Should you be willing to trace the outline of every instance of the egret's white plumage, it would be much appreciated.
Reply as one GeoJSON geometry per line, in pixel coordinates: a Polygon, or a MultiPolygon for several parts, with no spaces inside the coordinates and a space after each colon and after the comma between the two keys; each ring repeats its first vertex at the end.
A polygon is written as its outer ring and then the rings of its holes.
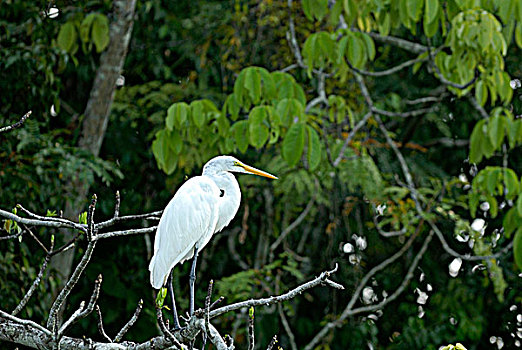
{"type": "Polygon", "coordinates": [[[238,182],[230,172],[248,173],[273,178],[277,177],[246,165],[231,156],[220,156],[212,159],[204,166],[202,175],[190,179],[181,186],[165,209],[159,223],[154,244],[154,253],[149,266],[151,285],[158,290],[165,284],[171,270],[177,263],[182,263],[193,256],[195,245],[200,250],[208,243],[213,234],[220,231],[229,224],[236,214],[240,204],[241,194],[238,182]]]}

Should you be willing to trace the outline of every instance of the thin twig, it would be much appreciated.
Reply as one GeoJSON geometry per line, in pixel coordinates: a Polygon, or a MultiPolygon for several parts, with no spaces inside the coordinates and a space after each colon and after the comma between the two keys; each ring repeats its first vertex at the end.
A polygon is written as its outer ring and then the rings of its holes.
{"type": "MultiPolygon", "coordinates": [[[[355,314],[381,309],[386,305],[398,297],[406,287],[413,276],[413,272],[416,268],[427,248],[433,236],[433,231],[431,231],[424,241],[423,245],[412,262],[408,271],[405,277],[393,294],[378,304],[361,307],[356,309],[351,309],[355,303],[355,300],[353,296],[350,302],[339,317],[334,321],[327,323],[314,337],[310,343],[305,346],[303,350],[311,350],[316,347],[320,340],[326,336],[331,329],[342,324],[346,318],[355,314]]],[[[359,288],[362,284],[362,283],[359,284],[359,288]]],[[[400,255],[404,253],[403,251],[400,255]]]]}
{"type": "Polygon", "coordinates": [[[63,325],[58,332],[58,336],[61,337],[69,327],[80,319],[85,317],[93,311],[99,296],[102,280],[102,276],[100,273],[95,281],[95,285],[88,305],[84,309],[85,303],[83,300],[80,307],[63,325]]]}
{"type": "Polygon", "coordinates": [[[78,224],[68,220],[65,220],[65,222],[57,221],[53,220],[56,218],[33,219],[25,218],[4,210],[0,209],[0,216],[4,217],[8,219],[16,222],[20,224],[24,224],[28,225],[61,228],[73,228],[81,231],[86,232],[87,229],[85,225],[78,224]]]}
{"type": "Polygon", "coordinates": [[[254,323],[254,310],[256,310],[252,307],[251,306],[249,310],[248,321],[248,340],[249,338],[248,345],[248,350],[254,350],[255,342],[254,323]]]}
{"type": "Polygon", "coordinates": [[[267,350],[272,350],[275,345],[277,342],[277,335],[274,335],[274,336],[269,344],[267,348],[267,350]]]}
{"type": "Polygon", "coordinates": [[[27,113],[22,116],[20,120],[13,124],[9,126],[7,126],[0,128],[0,133],[2,133],[10,131],[20,127],[25,121],[32,113],[32,111],[28,111],[27,113]]]}
{"type": "Polygon", "coordinates": [[[428,57],[418,58],[406,61],[394,67],[381,71],[374,72],[362,70],[355,67],[346,59],[346,62],[350,68],[357,73],[368,76],[376,77],[380,77],[390,75],[419,62],[423,62],[428,61],[428,57]]]}
{"type": "Polygon", "coordinates": [[[103,239],[130,235],[141,234],[152,233],[156,231],[157,227],[158,226],[154,226],[152,227],[136,229],[131,229],[119,231],[115,231],[106,233],[100,233],[96,234],[93,238],[94,240],[98,240],[103,239]]]}
{"type": "Polygon", "coordinates": [[[270,247],[270,254],[272,257],[275,250],[291,231],[295,229],[306,217],[312,208],[315,200],[315,196],[313,196],[309,201],[306,206],[305,208],[297,218],[290,224],[285,228],[276,240],[270,247]]]}
{"type": "Polygon", "coordinates": [[[168,329],[165,325],[163,321],[163,316],[161,308],[157,307],[156,312],[158,324],[162,333],[179,349],[183,349],[182,345],[178,340],[168,329]]]}
{"type": "Polygon", "coordinates": [[[338,268],[337,263],[334,270],[322,272],[321,275],[308,282],[302,284],[291,290],[286,293],[276,296],[272,296],[267,298],[253,299],[248,300],[224,306],[210,312],[210,318],[213,318],[225,313],[242,308],[254,306],[267,306],[289,300],[306,290],[321,284],[327,284],[332,287],[340,289],[345,289],[342,285],[336,283],[328,279],[330,275],[336,272],[338,268]]]}
{"type": "Polygon", "coordinates": [[[110,343],[112,343],[113,342],[110,337],[106,334],[105,329],[104,331],[103,321],[100,308],[99,305],[96,305],[96,310],[98,318],[98,328],[101,335],[110,343]]]}
{"type": "Polygon", "coordinates": [[[28,291],[16,307],[11,314],[14,316],[18,314],[25,306],[35,291],[41,280],[44,272],[46,269],[49,262],[51,258],[51,254],[54,246],[54,239],[51,239],[51,245],[50,250],[45,257],[39,272],[28,291]]]}
{"type": "MultiPolygon", "coordinates": [[[[277,305],[278,312],[284,328],[288,336],[292,350],[297,350],[297,346],[295,341],[295,337],[292,331],[285,314],[281,303],[277,305]]],[[[279,293],[280,285],[280,279],[281,275],[279,272],[276,277],[276,279],[275,284],[276,282],[275,288],[276,294],[279,293]]]]}
{"type": "Polygon", "coordinates": [[[123,327],[118,333],[114,339],[115,344],[116,343],[120,342],[123,337],[127,332],[137,320],[142,309],[143,305],[143,301],[141,298],[138,303],[138,305],[132,317],[131,318],[123,327]]]}
{"type": "Polygon", "coordinates": [[[67,298],[71,291],[78,281],[82,273],[89,262],[91,257],[97,241],[89,242],[84,254],[80,262],[67,282],[65,286],[60,293],[54,302],[51,308],[49,313],[49,317],[47,321],[47,327],[50,328],[57,323],[57,318],[58,312],[67,298]]]}
{"type": "Polygon", "coordinates": [[[344,156],[347,147],[359,129],[364,126],[372,114],[369,111],[354,127],[350,132],[346,138],[340,151],[338,156],[333,163],[333,166],[336,167],[338,166],[344,156]]]}

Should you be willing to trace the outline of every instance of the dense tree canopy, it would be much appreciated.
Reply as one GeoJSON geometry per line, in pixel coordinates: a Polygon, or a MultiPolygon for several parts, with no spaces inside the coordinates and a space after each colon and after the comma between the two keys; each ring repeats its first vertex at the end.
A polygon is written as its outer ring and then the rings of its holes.
{"type": "MultiPolygon", "coordinates": [[[[189,177],[200,174],[203,164],[215,155],[229,154],[280,177],[274,183],[247,176],[239,177],[243,198],[237,217],[203,249],[197,273],[196,307],[204,307],[209,280],[214,279],[214,297],[225,296],[224,304],[279,295],[339,265],[330,277],[346,289],[316,286],[283,303],[255,307],[255,348],[266,348],[275,334],[284,349],[433,349],[460,342],[468,349],[521,347],[522,277],[522,2],[515,0],[362,0],[136,1],[134,15],[119,17],[131,22],[132,34],[120,75],[115,84],[115,96],[103,95],[111,108],[99,155],[85,145],[85,128],[92,120],[88,107],[105,76],[96,79],[114,42],[119,6],[133,1],[6,1],[0,8],[0,128],[13,124],[30,110],[32,114],[13,130],[0,130],[0,209],[29,219],[37,214],[54,221],[70,203],[78,203],[67,229],[30,225],[3,213],[0,234],[0,310],[10,314],[34,285],[37,290],[16,316],[49,327],[48,315],[67,280],[55,265],[45,269],[40,283],[33,284],[43,262],[57,259],[41,246],[68,246],[68,237],[74,237],[73,267],[93,252],[66,305],[63,317],[71,317],[82,300],[91,298],[93,281],[103,275],[97,302],[108,336],[115,336],[143,299],[143,311],[123,339],[142,343],[160,334],[148,269],[157,217],[177,189],[189,177]],[[134,220],[113,221],[115,231],[140,228],[137,233],[108,238],[91,247],[89,227],[94,205],[90,198],[97,193],[95,221],[100,229],[114,216],[116,202],[121,215],[152,213],[134,220]]],[[[236,348],[249,347],[249,309],[245,308],[210,319],[214,326],[234,340],[236,348]]],[[[67,336],[105,342],[94,311],[67,330],[67,336]]],[[[188,310],[188,264],[176,267],[174,282],[179,310],[188,310]]]]}

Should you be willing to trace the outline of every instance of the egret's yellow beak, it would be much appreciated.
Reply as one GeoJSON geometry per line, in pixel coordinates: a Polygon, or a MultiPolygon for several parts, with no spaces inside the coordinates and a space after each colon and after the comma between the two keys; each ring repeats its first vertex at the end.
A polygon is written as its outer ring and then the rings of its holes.
{"type": "Polygon", "coordinates": [[[273,175],[263,171],[250,166],[246,165],[242,163],[237,164],[247,172],[256,175],[266,177],[272,179],[278,179],[277,177],[273,175]]]}

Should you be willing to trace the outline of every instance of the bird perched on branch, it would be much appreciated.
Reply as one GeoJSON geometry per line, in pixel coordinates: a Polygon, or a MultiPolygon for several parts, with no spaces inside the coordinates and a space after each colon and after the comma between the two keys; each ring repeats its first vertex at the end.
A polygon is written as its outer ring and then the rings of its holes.
{"type": "Polygon", "coordinates": [[[149,266],[151,285],[156,289],[160,289],[167,284],[172,302],[174,318],[174,329],[180,329],[173,293],[171,272],[174,266],[194,257],[190,274],[190,285],[189,313],[192,317],[194,310],[194,290],[196,261],[198,253],[209,241],[213,234],[220,231],[229,224],[236,214],[240,205],[241,193],[239,185],[232,172],[258,175],[273,179],[278,177],[244,164],[232,156],[219,156],[212,159],[205,164],[202,175],[194,177],[185,182],[178,190],[163,212],[156,233],[154,245],[154,253],[149,266]]]}

